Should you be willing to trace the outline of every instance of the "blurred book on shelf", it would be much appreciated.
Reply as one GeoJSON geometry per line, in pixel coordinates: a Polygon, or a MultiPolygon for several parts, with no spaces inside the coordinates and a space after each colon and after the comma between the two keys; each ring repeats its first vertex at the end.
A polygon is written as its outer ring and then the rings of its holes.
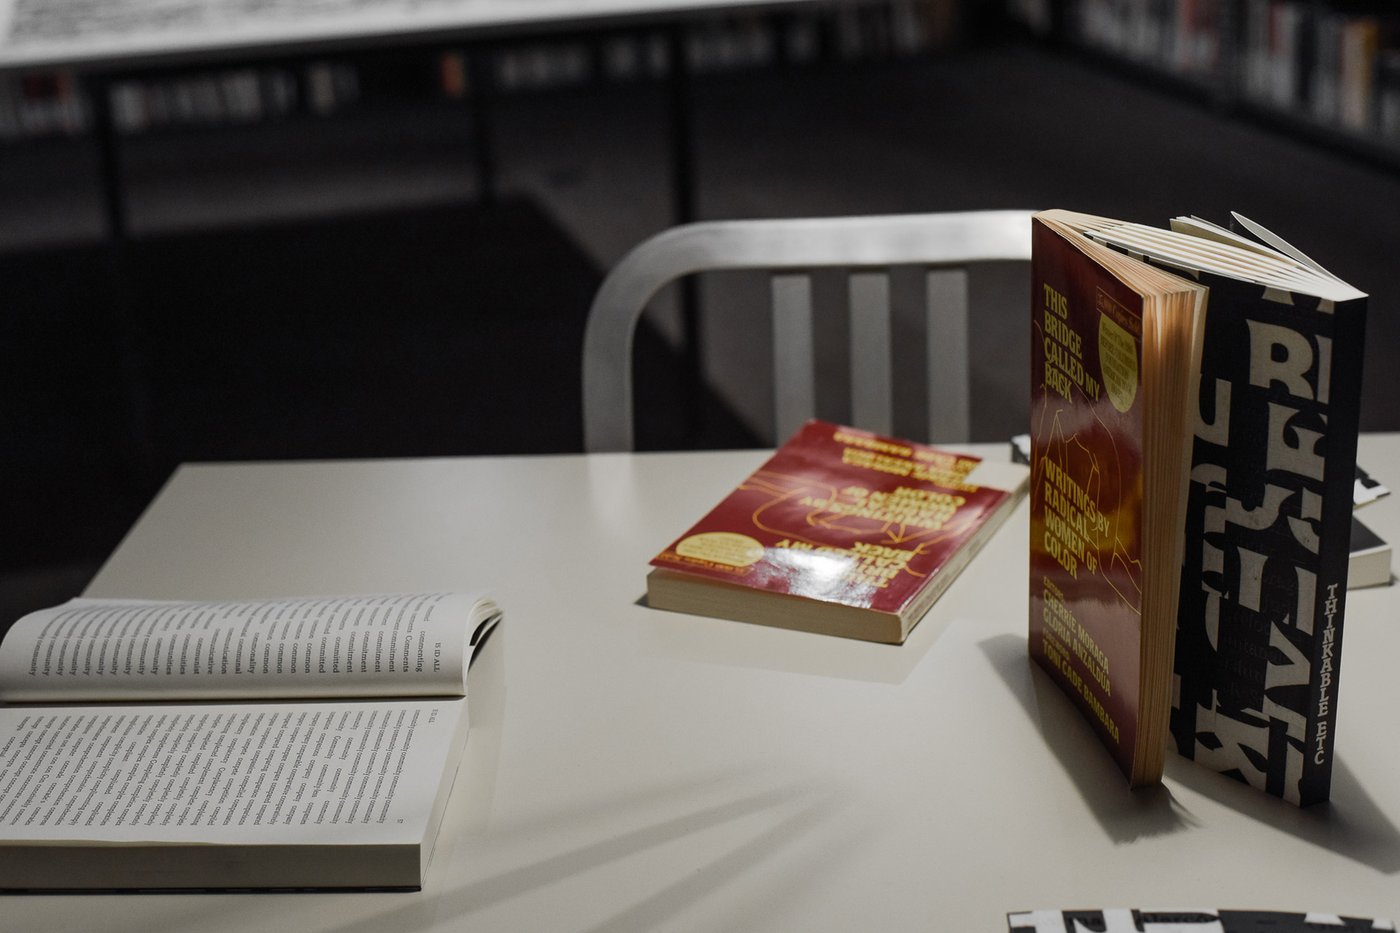
{"type": "Polygon", "coordinates": [[[90,108],[74,76],[64,71],[19,74],[0,78],[0,141],[61,136],[74,136],[86,131],[90,123],[90,108]]]}
{"type": "MultiPolygon", "coordinates": [[[[1169,78],[1206,93],[1212,100],[1253,109],[1333,137],[1340,146],[1379,146],[1382,152],[1400,156],[1400,7],[1380,2],[1319,2],[1315,0],[1161,0],[1151,3],[1123,3],[1116,0],[1063,0],[1057,37],[1072,45],[1169,78]]],[[[1050,34],[1052,5],[1045,0],[1016,0],[1010,13],[1037,35],[1050,34]]]]}

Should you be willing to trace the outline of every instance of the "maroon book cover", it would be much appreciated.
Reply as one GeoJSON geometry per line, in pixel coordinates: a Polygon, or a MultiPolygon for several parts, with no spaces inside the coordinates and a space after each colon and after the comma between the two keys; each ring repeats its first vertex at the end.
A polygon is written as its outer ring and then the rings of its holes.
{"type": "Polygon", "coordinates": [[[1143,458],[1142,333],[1143,298],[1042,222],[1034,223],[1033,258],[1029,634],[1029,652],[1081,710],[1128,777],[1135,773],[1141,679],[1143,458]]]}
{"type": "Polygon", "coordinates": [[[979,458],[820,421],[811,421],[719,504],[650,563],[657,567],[769,592],[893,614],[901,614],[1013,494],[1007,490],[968,483],[969,474],[982,462],[979,458]]]}

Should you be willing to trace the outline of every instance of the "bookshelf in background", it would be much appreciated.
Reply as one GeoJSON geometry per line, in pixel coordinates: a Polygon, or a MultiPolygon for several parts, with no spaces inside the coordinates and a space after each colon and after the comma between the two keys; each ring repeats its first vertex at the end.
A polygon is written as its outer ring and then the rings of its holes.
{"type": "MultiPolygon", "coordinates": [[[[109,84],[111,117],[118,136],[134,136],[165,129],[245,126],[284,119],[323,118],[367,108],[463,99],[471,94],[469,55],[482,56],[493,93],[521,93],[588,84],[664,79],[672,72],[672,28],[656,27],[501,40],[478,48],[400,48],[237,64],[190,65],[121,78],[109,84]]],[[[961,0],[877,0],[853,5],[819,6],[791,12],[723,14],[693,19],[680,28],[686,63],[692,74],[716,74],[831,61],[856,63],[914,55],[952,42],[959,33],[961,0]]],[[[93,128],[93,106],[78,75],[63,68],[0,75],[0,142],[57,136],[79,137],[93,128]]]]}
{"type": "Polygon", "coordinates": [[[110,89],[114,126],[121,135],[134,136],[167,128],[236,126],[298,118],[325,118],[352,111],[464,97],[464,89],[453,68],[454,52],[424,52],[367,53],[351,57],[314,59],[218,69],[204,69],[149,78],[137,78],[115,82],[110,89]]]}
{"type": "Polygon", "coordinates": [[[1105,0],[1010,0],[1009,13],[1036,34],[1161,77],[1232,110],[1276,122],[1345,151],[1400,166],[1400,9],[1391,3],[1308,0],[1158,0],[1129,4],[1105,0]]]}
{"type": "Polygon", "coordinates": [[[0,141],[76,136],[88,131],[91,119],[89,104],[74,76],[65,70],[21,74],[0,78],[0,141]]]}

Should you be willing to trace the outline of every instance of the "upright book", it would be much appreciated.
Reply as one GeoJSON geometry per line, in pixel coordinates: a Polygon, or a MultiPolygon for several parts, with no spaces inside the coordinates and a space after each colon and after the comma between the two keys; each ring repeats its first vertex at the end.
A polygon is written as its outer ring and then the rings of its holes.
{"type": "Polygon", "coordinates": [[[1034,220],[1033,272],[1031,652],[1085,712],[1134,784],[1159,780],[1165,735],[1183,756],[1303,806],[1327,798],[1332,760],[1341,624],[1345,604],[1366,297],[1271,233],[1240,217],[1254,240],[1194,218],[1177,218],[1169,231],[1063,211],[1049,211],[1034,220]]]}
{"type": "Polygon", "coordinates": [[[1024,496],[1028,470],[1020,464],[997,462],[816,420],[809,422],[717,506],[655,558],[648,579],[648,602],[653,607],[886,643],[900,643],[1024,496]]]}
{"type": "Polygon", "coordinates": [[[1195,363],[1204,324],[1205,288],[1120,254],[1079,234],[1067,216],[1048,211],[1033,220],[1032,475],[1030,534],[1030,652],[1082,709],[1134,786],[1159,781],[1164,766],[1171,665],[1183,544],[1180,506],[1186,487],[1195,363]]]}
{"type": "Polygon", "coordinates": [[[453,594],[408,594],[231,602],[161,602],[77,600],[21,618],[0,644],[0,843],[0,890],[420,888],[467,735],[466,674],[472,657],[501,616],[490,599],[453,594]]]}

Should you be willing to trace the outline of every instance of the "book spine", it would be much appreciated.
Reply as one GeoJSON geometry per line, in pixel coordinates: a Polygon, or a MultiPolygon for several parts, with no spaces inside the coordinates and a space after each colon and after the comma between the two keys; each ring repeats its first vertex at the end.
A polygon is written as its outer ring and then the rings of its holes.
{"type": "Polygon", "coordinates": [[[1205,275],[1211,288],[1188,508],[1177,651],[1177,676],[1172,729],[1180,754],[1301,806],[1327,799],[1331,771],[1359,409],[1364,298],[1339,305],[1205,275]]]}
{"type": "Polygon", "coordinates": [[[1364,299],[1351,305],[1332,309],[1332,352],[1333,367],[1325,404],[1326,432],[1323,447],[1326,463],[1324,487],[1323,529],[1319,545],[1326,590],[1318,595],[1317,616],[1324,622],[1320,637],[1314,642],[1309,708],[1315,715],[1305,756],[1308,763],[1300,790],[1300,805],[1326,800],[1329,796],[1336,732],[1337,699],[1344,614],[1350,563],[1350,541],[1358,439],[1360,427],[1361,379],[1365,331],[1364,299]]]}

